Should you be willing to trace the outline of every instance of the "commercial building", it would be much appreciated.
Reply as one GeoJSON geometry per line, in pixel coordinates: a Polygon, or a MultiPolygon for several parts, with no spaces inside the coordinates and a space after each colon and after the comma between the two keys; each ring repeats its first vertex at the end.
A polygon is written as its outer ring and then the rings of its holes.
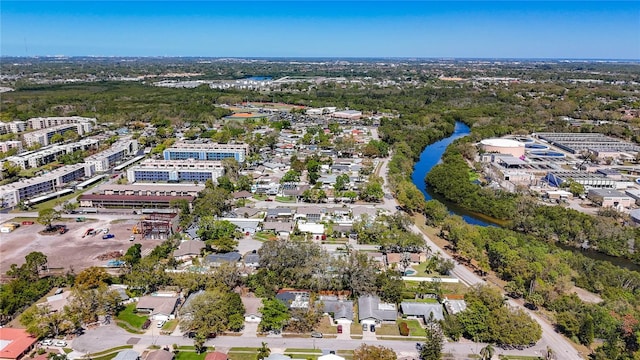
{"type": "Polygon", "coordinates": [[[603,207],[612,207],[616,208],[627,207],[631,206],[634,202],[634,199],[618,191],[613,190],[609,189],[590,189],[587,196],[590,200],[599,205],[603,207]]]}
{"type": "Polygon", "coordinates": [[[0,360],[18,360],[23,358],[30,351],[34,348],[38,339],[31,335],[25,329],[7,328],[0,328],[0,360]]]}
{"type": "Polygon", "coordinates": [[[598,133],[536,133],[537,137],[557,147],[570,153],[575,154],[587,151],[603,157],[604,154],[613,153],[636,152],[640,151],[640,146],[635,144],[611,137],[598,133]]]}
{"type": "Polygon", "coordinates": [[[341,111],[336,111],[331,114],[332,117],[335,118],[353,120],[359,120],[362,116],[363,115],[361,111],[351,110],[343,110],[341,111]]]}
{"type": "Polygon", "coordinates": [[[72,116],[68,117],[41,117],[28,119],[26,122],[29,128],[35,130],[41,129],[45,129],[61,125],[83,123],[90,123],[95,126],[97,119],[77,116],[72,116]]]}
{"type": "Polygon", "coordinates": [[[92,190],[92,194],[109,195],[124,195],[147,196],[190,196],[195,197],[205,188],[204,184],[200,185],[196,185],[192,184],[127,184],[123,185],[117,184],[107,184],[101,185],[92,190]]]}
{"type": "Polygon", "coordinates": [[[525,144],[513,139],[495,138],[482,140],[480,143],[483,150],[488,153],[495,153],[512,155],[513,157],[518,158],[524,156],[525,152],[525,144]]]}
{"type": "Polygon", "coordinates": [[[41,194],[53,192],[60,189],[70,182],[92,176],[94,172],[93,168],[87,164],[76,164],[62,167],[38,177],[27,179],[1,186],[0,187],[0,198],[2,202],[2,207],[14,207],[21,201],[25,201],[41,194]]]}
{"type": "Polygon", "coordinates": [[[244,162],[249,151],[249,144],[224,144],[204,142],[180,142],[163,151],[163,156],[165,160],[185,160],[189,159],[215,161],[220,161],[226,158],[233,158],[240,163],[244,162]]]}
{"type": "Polygon", "coordinates": [[[92,131],[92,123],[84,122],[82,123],[67,124],[50,127],[24,134],[23,139],[26,146],[31,146],[38,144],[45,146],[51,144],[51,139],[56,133],[61,135],[68,131],[72,131],[81,136],[92,131]]]}
{"type": "Polygon", "coordinates": [[[0,152],[4,152],[5,153],[10,150],[16,148],[14,149],[18,149],[18,152],[23,150],[22,149],[22,143],[21,141],[11,140],[12,141],[8,141],[0,142],[0,152]]]}
{"type": "Polygon", "coordinates": [[[131,182],[169,182],[174,183],[178,182],[203,183],[209,180],[216,181],[220,176],[224,175],[224,168],[220,161],[209,161],[205,160],[199,161],[191,159],[187,160],[157,160],[149,159],[127,170],[127,179],[131,182]]]}
{"type": "Polygon", "coordinates": [[[559,171],[548,172],[544,179],[550,186],[560,187],[562,183],[571,179],[572,180],[588,188],[598,188],[613,189],[616,185],[616,181],[601,174],[597,173],[590,173],[579,171],[559,171]]]}
{"type": "Polygon", "coordinates": [[[164,209],[169,208],[172,200],[185,200],[190,204],[194,201],[195,197],[191,196],[166,196],[144,195],[115,195],[93,194],[84,194],[79,196],[78,200],[81,208],[123,208],[146,209],[164,209]]]}
{"type": "Polygon", "coordinates": [[[85,162],[94,166],[96,172],[104,172],[109,170],[121,162],[127,157],[136,153],[139,147],[137,140],[128,139],[119,141],[113,144],[110,148],[106,150],[86,158],[85,162]]]}
{"type": "Polygon", "coordinates": [[[6,158],[6,160],[10,161],[21,167],[23,169],[36,168],[48,164],[57,160],[59,156],[66,154],[70,154],[76,151],[84,151],[98,147],[99,141],[96,139],[91,139],[87,138],[73,143],[57,145],[53,145],[39,149],[40,150],[27,152],[22,154],[6,158]]]}

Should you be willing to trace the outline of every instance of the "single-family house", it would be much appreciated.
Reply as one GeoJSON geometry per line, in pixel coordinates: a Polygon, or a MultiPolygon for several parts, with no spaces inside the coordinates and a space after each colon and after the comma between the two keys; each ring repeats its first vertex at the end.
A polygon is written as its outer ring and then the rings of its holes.
{"type": "Polygon", "coordinates": [[[465,299],[464,301],[464,296],[460,295],[446,295],[443,304],[448,314],[453,315],[457,314],[467,309],[467,305],[465,299]]]}
{"type": "Polygon", "coordinates": [[[263,212],[263,210],[261,209],[249,207],[240,207],[232,211],[232,214],[239,218],[252,218],[259,214],[263,212]]]}
{"type": "Polygon", "coordinates": [[[211,254],[207,255],[204,259],[204,263],[210,266],[217,267],[223,264],[235,264],[239,262],[241,258],[240,253],[236,252],[230,252],[226,253],[219,253],[211,254]]]}
{"type": "Polygon", "coordinates": [[[137,312],[148,313],[152,320],[164,320],[164,321],[175,318],[175,313],[174,315],[179,298],[178,296],[144,296],[139,298],[136,308],[137,312]]]}
{"type": "Polygon", "coordinates": [[[289,236],[293,230],[294,224],[293,222],[264,222],[262,225],[262,229],[266,231],[272,231],[281,238],[285,238],[289,236]]]}
{"type": "Polygon", "coordinates": [[[369,258],[371,260],[375,263],[378,268],[382,269],[386,268],[386,258],[384,254],[379,252],[368,252],[366,253],[365,253],[369,258]]]}
{"type": "Polygon", "coordinates": [[[288,221],[292,220],[294,214],[291,208],[274,208],[270,209],[267,209],[266,220],[264,221],[288,221]]]}
{"type": "Polygon", "coordinates": [[[301,290],[283,289],[278,291],[275,298],[284,303],[290,309],[307,309],[309,306],[310,296],[310,292],[306,290],[301,290]]]}
{"type": "Polygon", "coordinates": [[[205,241],[195,240],[188,240],[186,241],[182,241],[177,249],[175,250],[173,255],[176,260],[186,260],[194,258],[200,256],[202,251],[206,246],[205,241]]]}
{"type": "Polygon", "coordinates": [[[260,310],[262,306],[262,299],[253,297],[246,297],[242,296],[241,299],[245,309],[245,315],[244,313],[245,322],[255,323],[259,323],[261,321],[262,317],[260,310]]]}
{"type": "Polygon", "coordinates": [[[324,313],[331,314],[333,320],[340,324],[352,324],[354,316],[353,307],[353,302],[349,300],[326,299],[322,299],[323,309],[324,313]]]}
{"type": "Polygon", "coordinates": [[[358,298],[358,312],[360,324],[375,325],[385,322],[393,322],[397,319],[398,313],[397,308],[395,304],[381,302],[379,297],[374,295],[364,295],[358,298]]]}
{"type": "Polygon", "coordinates": [[[314,206],[310,206],[306,207],[300,207],[296,210],[296,214],[295,218],[306,218],[307,222],[316,223],[321,221],[323,217],[326,212],[326,210],[322,208],[314,206]]]}
{"type": "Polygon", "coordinates": [[[409,261],[409,265],[419,265],[422,261],[426,261],[426,257],[423,253],[386,253],[386,262],[389,267],[400,264],[402,263],[405,256],[407,256],[409,261]]]}
{"type": "Polygon", "coordinates": [[[228,221],[237,227],[238,230],[246,235],[250,235],[255,234],[260,223],[261,223],[261,219],[252,219],[241,217],[236,218],[224,218],[220,219],[228,221]]]}
{"type": "Polygon", "coordinates": [[[310,234],[312,240],[316,240],[319,241],[324,240],[325,236],[324,231],[325,231],[324,224],[314,223],[306,222],[308,223],[303,223],[299,222],[297,225],[300,232],[310,234]]]}
{"type": "Polygon", "coordinates": [[[243,261],[246,268],[247,267],[254,268],[254,269],[259,267],[260,255],[254,250],[244,255],[243,261]]]}
{"type": "Polygon", "coordinates": [[[172,352],[162,349],[154,351],[153,351],[148,354],[145,359],[146,360],[173,360],[175,356],[172,352]]]}
{"type": "Polygon", "coordinates": [[[402,313],[407,316],[416,318],[421,320],[425,323],[430,317],[433,313],[433,319],[440,321],[440,320],[444,320],[443,308],[442,304],[438,303],[431,303],[413,302],[403,301],[400,305],[402,313]]]}
{"type": "Polygon", "coordinates": [[[374,220],[377,216],[377,209],[372,207],[364,206],[355,206],[351,208],[352,214],[352,216],[354,220],[358,220],[362,219],[365,214],[368,216],[369,220],[374,220]]]}
{"type": "Polygon", "coordinates": [[[252,193],[248,191],[244,190],[243,191],[235,192],[232,195],[235,200],[242,199],[246,199],[252,197],[252,193]]]}

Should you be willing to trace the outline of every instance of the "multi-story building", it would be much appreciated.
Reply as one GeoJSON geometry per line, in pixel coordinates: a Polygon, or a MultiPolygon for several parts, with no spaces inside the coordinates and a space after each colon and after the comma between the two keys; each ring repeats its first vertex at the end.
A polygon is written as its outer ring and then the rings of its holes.
{"type": "Polygon", "coordinates": [[[225,144],[202,142],[180,142],[175,144],[170,148],[163,151],[163,156],[165,160],[183,160],[192,159],[199,160],[220,161],[226,158],[233,158],[240,163],[244,162],[249,151],[249,144],[225,144]]]}
{"type": "Polygon", "coordinates": [[[22,149],[22,141],[11,140],[9,141],[0,142],[0,152],[6,152],[10,150],[15,148],[19,151],[23,150],[22,149]]]}
{"type": "Polygon", "coordinates": [[[91,139],[87,138],[73,143],[49,146],[41,149],[6,158],[6,160],[14,163],[23,169],[36,168],[50,163],[57,160],[59,156],[66,154],[70,154],[76,151],[85,151],[93,148],[97,148],[99,141],[96,139],[91,139]]]}
{"type": "Polygon", "coordinates": [[[90,123],[93,127],[96,123],[98,119],[76,116],[72,116],[70,117],[41,117],[28,119],[27,122],[29,128],[34,130],[51,128],[52,127],[61,125],[83,123],[90,123]]]}
{"type": "Polygon", "coordinates": [[[224,175],[224,167],[220,161],[210,161],[204,160],[200,161],[191,159],[185,160],[155,160],[149,159],[127,170],[127,179],[131,182],[166,182],[175,183],[180,182],[203,183],[207,180],[216,181],[220,176],[224,175]]]}
{"type": "Polygon", "coordinates": [[[85,162],[94,166],[96,172],[103,172],[108,171],[128,156],[135,154],[139,148],[137,140],[128,139],[116,142],[109,149],[93,155],[85,159],[85,162]]]}
{"type": "Polygon", "coordinates": [[[32,146],[38,143],[43,146],[51,144],[51,138],[56,134],[63,134],[67,131],[73,131],[82,136],[92,130],[92,125],[88,122],[81,123],[60,125],[24,134],[23,139],[26,146],[32,146]]]}
{"type": "Polygon", "coordinates": [[[34,178],[26,179],[6,185],[0,186],[0,198],[2,202],[2,207],[14,207],[21,201],[25,201],[38,195],[52,192],[58,190],[70,182],[86,177],[91,176],[94,172],[93,167],[87,164],[76,164],[62,167],[40,176],[34,178]]]}
{"type": "Polygon", "coordinates": [[[26,122],[22,121],[14,121],[12,122],[5,122],[7,123],[0,122],[0,135],[4,134],[13,133],[17,134],[18,133],[26,131],[27,127],[26,122]]]}

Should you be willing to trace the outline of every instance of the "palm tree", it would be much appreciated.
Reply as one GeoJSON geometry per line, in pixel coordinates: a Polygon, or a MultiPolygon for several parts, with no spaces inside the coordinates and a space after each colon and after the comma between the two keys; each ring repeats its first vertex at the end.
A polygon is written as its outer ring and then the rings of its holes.
{"type": "Polygon", "coordinates": [[[480,355],[482,360],[491,360],[495,352],[495,348],[490,344],[488,344],[480,350],[480,355]]]}
{"type": "Polygon", "coordinates": [[[548,346],[547,345],[546,352],[545,360],[551,360],[555,359],[555,358],[554,354],[553,349],[548,346]]]}
{"type": "Polygon", "coordinates": [[[271,351],[267,345],[267,343],[266,342],[262,342],[262,344],[260,348],[258,350],[257,359],[260,360],[264,359],[270,355],[271,351]]]}

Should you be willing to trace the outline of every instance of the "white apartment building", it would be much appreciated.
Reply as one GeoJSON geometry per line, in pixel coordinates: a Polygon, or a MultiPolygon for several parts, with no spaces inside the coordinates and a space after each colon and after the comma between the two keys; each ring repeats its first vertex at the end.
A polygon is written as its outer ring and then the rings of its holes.
{"type": "Polygon", "coordinates": [[[17,147],[18,151],[22,151],[22,142],[20,141],[10,140],[12,141],[8,141],[0,142],[0,152],[6,152],[17,147]]]}
{"type": "Polygon", "coordinates": [[[122,140],[115,143],[108,149],[102,152],[90,156],[85,159],[85,163],[89,164],[95,167],[95,172],[106,172],[115,166],[128,156],[135,154],[138,151],[139,147],[137,140],[127,139],[129,140],[122,140]]]}
{"type": "Polygon", "coordinates": [[[76,116],[72,116],[70,117],[44,117],[32,118],[27,120],[27,124],[29,128],[34,130],[51,128],[52,127],[61,125],[83,123],[90,123],[93,127],[97,122],[97,118],[92,118],[76,116]]]}
{"type": "Polygon", "coordinates": [[[181,182],[196,183],[203,183],[209,180],[216,181],[220,176],[224,175],[224,167],[220,161],[195,160],[157,160],[149,159],[127,170],[127,179],[131,182],[161,182],[176,183],[181,182]]]}
{"type": "Polygon", "coordinates": [[[59,125],[28,133],[23,134],[24,143],[28,147],[38,144],[45,146],[50,145],[52,137],[56,134],[64,134],[65,132],[70,130],[76,132],[81,136],[92,131],[92,124],[88,122],[81,123],[59,125]]]}
{"type": "Polygon", "coordinates": [[[26,122],[22,121],[12,121],[14,122],[10,122],[4,123],[5,122],[0,122],[0,135],[4,134],[13,133],[18,133],[26,131],[27,127],[26,122]]]}
{"type": "Polygon", "coordinates": [[[95,139],[86,138],[74,143],[48,146],[37,150],[6,158],[6,160],[14,163],[23,169],[36,168],[50,163],[57,160],[60,155],[73,153],[80,150],[84,151],[93,148],[97,148],[99,141],[95,139]]]}

